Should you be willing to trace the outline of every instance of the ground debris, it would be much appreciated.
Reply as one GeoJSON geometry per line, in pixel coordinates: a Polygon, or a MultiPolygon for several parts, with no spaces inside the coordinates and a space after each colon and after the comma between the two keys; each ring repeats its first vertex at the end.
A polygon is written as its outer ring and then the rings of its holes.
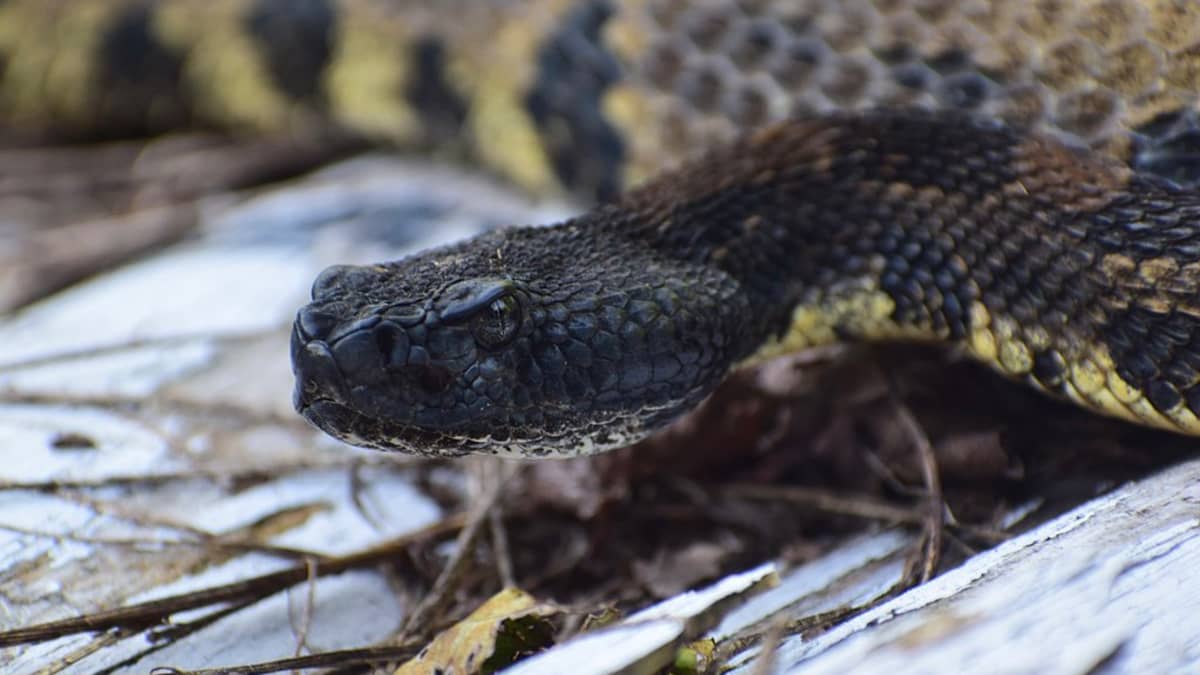
{"type": "Polygon", "coordinates": [[[522,658],[542,650],[552,644],[554,627],[551,621],[560,611],[552,607],[539,603],[530,595],[517,589],[504,589],[491,597],[469,615],[441,633],[413,659],[396,670],[394,675],[419,675],[432,672],[457,673],[492,673],[522,658]]]}

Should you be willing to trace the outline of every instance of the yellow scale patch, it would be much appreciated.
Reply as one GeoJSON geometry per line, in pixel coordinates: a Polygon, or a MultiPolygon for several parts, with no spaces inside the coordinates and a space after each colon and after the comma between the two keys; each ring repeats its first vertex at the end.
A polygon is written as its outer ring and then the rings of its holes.
{"type": "Polygon", "coordinates": [[[197,108],[203,116],[226,122],[233,126],[267,130],[288,129],[297,113],[285,96],[278,92],[251,38],[244,29],[245,0],[208,0],[204,2],[162,4],[153,17],[153,26],[160,40],[166,45],[185,54],[184,78],[189,88],[196,92],[197,108]]]}
{"type": "Polygon", "coordinates": [[[662,158],[647,147],[651,142],[645,133],[646,121],[653,119],[652,105],[645,93],[630,85],[620,83],[607,90],[601,103],[603,116],[617,129],[627,145],[630,157],[625,161],[619,180],[621,185],[632,186],[642,183],[661,169],[662,158]]]}
{"type": "Polygon", "coordinates": [[[791,322],[785,334],[764,343],[757,351],[737,365],[738,368],[757,364],[776,357],[808,348],[839,341],[839,332],[848,333],[864,340],[893,340],[932,341],[943,339],[929,326],[899,324],[891,318],[896,306],[892,297],[878,288],[874,280],[864,278],[843,286],[815,303],[803,303],[793,309],[791,322]]]}
{"type": "Polygon", "coordinates": [[[97,64],[95,51],[112,17],[111,3],[79,1],[47,9],[46,0],[31,2],[9,2],[0,4],[0,50],[8,59],[3,70],[3,85],[0,89],[7,117],[18,123],[37,122],[49,116],[80,122],[88,122],[95,114],[88,106],[97,64]]]}
{"type": "Polygon", "coordinates": [[[349,128],[397,143],[413,142],[421,130],[419,118],[403,96],[405,83],[411,76],[413,36],[420,34],[420,27],[409,17],[385,16],[367,3],[345,3],[345,11],[339,14],[335,44],[330,64],[325,73],[323,85],[334,117],[349,128]]]}
{"type": "MultiPolygon", "coordinates": [[[[618,129],[627,146],[627,156],[620,181],[622,185],[629,186],[640,184],[663,168],[664,153],[660,147],[658,134],[652,131],[660,126],[654,122],[660,113],[656,108],[655,98],[668,99],[666,95],[649,91],[642,85],[624,79],[607,90],[601,102],[601,111],[607,121],[618,129]]],[[[649,48],[651,36],[646,25],[648,11],[646,0],[630,0],[621,4],[618,13],[604,25],[603,41],[627,72],[633,72],[649,48]]]]}
{"type": "Polygon", "coordinates": [[[572,4],[566,0],[545,0],[520,4],[520,11],[497,12],[490,17],[472,17],[478,19],[491,18],[491,29],[482,34],[488,35],[487,43],[470,48],[464,45],[448,54],[448,78],[458,91],[468,92],[471,103],[468,121],[477,151],[485,163],[513,181],[521,188],[542,194],[555,190],[558,182],[533,120],[526,110],[523,98],[534,82],[537,64],[536,51],[572,4]]]}
{"type": "MultiPolygon", "coordinates": [[[[964,342],[970,356],[1006,375],[1044,389],[1032,375],[1034,351],[1055,349],[1069,365],[1063,379],[1066,397],[1085,408],[1144,425],[1200,435],[1200,420],[1183,402],[1164,414],[1153,407],[1143,392],[1120,377],[1106,346],[1098,344],[1074,345],[1069,354],[1056,347],[1048,331],[1038,326],[1022,328],[1009,317],[996,317],[979,301],[971,306],[972,330],[964,342]]],[[[936,341],[946,339],[928,326],[898,324],[891,318],[896,302],[870,279],[861,279],[814,303],[801,304],[793,310],[791,323],[786,333],[765,343],[736,367],[751,366],[782,355],[838,341],[839,330],[866,340],[936,341]]]]}
{"type": "MultiPolygon", "coordinates": [[[[1084,407],[1115,417],[1145,425],[1177,431],[1200,432],[1200,420],[1183,402],[1164,414],[1153,406],[1142,391],[1121,378],[1106,345],[1100,344],[1073,345],[1069,353],[1056,349],[1069,367],[1063,378],[1065,393],[1070,400],[1084,407]]],[[[1008,317],[994,317],[983,303],[974,302],[971,309],[972,330],[967,340],[968,351],[973,357],[1007,375],[1042,388],[1032,374],[1032,351],[1055,348],[1047,331],[1041,327],[1020,327],[1008,317]]]]}

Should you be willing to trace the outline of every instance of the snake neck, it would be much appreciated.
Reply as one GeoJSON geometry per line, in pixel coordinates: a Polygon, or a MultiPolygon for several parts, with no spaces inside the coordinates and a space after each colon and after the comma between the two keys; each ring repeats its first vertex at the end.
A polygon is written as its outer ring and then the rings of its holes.
{"type": "MultiPolygon", "coordinates": [[[[1020,342],[1025,353],[1004,369],[1019,375],[1030,373],[1038,358],[1057,365],[1104,338],[1105,315],[1135,301],[1135,288],[1115,288],[1107,267],[1140,264],[1124,257],[1142,241],[1169,258],[1172,244],[1155,222],[1156,215],[1196,197],[1151,184],[1107,160],[1076,152],[1054,141],[957,114],[880,113],[861,116],[839,116],[766,128],[638,190],[613,209],[609,226],[670,257],[723,270],[738,282],[751,309],[739,338],[742,357],[765,356],[838,340],[905,339],[991,343],[1020,342]]],[[[1002,346],[978,344],[978,356],[994,363],[1002,346]]],[[[1195,290],[1189,275],[1173,273],[1176,287],[1195,290]]]]}
{"type": "MultiPolygon", "coordinates": [[[[1072,254],[1081,234],[1068,228],[1047,228],[1044,222],[1065,223],[1107,204],[1129,174],[1103,161],[1080,161],[1072,152],[1044,139],[1023,138],[1010,129],[957,115],[879,113],[862,117],[838,117],[769,127],[633,193],[620,206],[627,216],[616,227],[668,256],[725,270],[743,287],[750,308],[746,355],[785,341],[787,350],[835,340],[907,337],[956,341],[970,335],[972,307],[983,297],[980,288],[995,286],[985,275],[1007,275],[1006,283],[1024,288],[1034,276],[1065,273],[1048,269],[1051,262],[1072,254]]],[[[1066,266],[1067,275],[1085,266],[1081,263],[1066,266]]]]}

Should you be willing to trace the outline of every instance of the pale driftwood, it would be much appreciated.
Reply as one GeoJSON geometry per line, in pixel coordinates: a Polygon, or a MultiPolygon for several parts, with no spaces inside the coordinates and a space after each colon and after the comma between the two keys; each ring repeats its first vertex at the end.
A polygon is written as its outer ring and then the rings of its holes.
{"type": "MultiPolygon", "coordinates": [[[[360,550],[442,520],[443,512],[392,465],[398,458],[350,449],[310,429],[290,408],[292,382],[287,351],[289,324],[317,272],[327,264],[395,257],[389,238],[424,247],[472,233],[482,221],[545,218],[484,184],[376,157],[348,163],[245,202],[227,195],[199,205],[203,220],[198,239],[65,292],[0,320],[0,632],[66,619],[299,566],[296,549],[327,556],[360,550]],[[385,222],[408,233],[380,232],[385,222]],[[479,209],[462,205],[467,194],[479,209]]],[[[0,673],[144,672],[158,666],[193,668],[227,666],[379,643],[403,625],[407,598],[373,567],[295,585],[179,639],[152,644],[141,634],[83,633],[0,648],[0,673]]],[[[172,615],[172,622],[186,625],[214,612],[212,608],[172,615]]]]}
{"type": "Polygon", "coordinates": [[[797,640],[785,645],[779,659],[794,673],[1063,673],[1200,673],[1200,461],[1192,461],[1107,494],[970,560],[958,568],[807,643],[797,640]]]}
{"type": "MultiPolygon", "coordinates": [[[[736,657],[731,673],[854,674],[1062,673],[1200,673],[1200,487],[1200,461],[1193,461],[1105,495],[978,556],[956,569],[857,616],[812,639],[790,636],[771,652],[767,671],[763,671],[761,650],[752,646],[736,657]]],[[[737,575],[705,592],[711,595],[733,585],[721,599],[746,601],[706,635],[720,641],[767,631],[777,625],[882,597],[901,576],[904,550],[913,542],[908,536],[887,532],[851,541],[825,557],[784,574],[780,584],[747,601],[745,595],[763,587],[748,585],[737,575]]],[[[562,672],[565,663],[578,675],[601,675],[618,672],[656,672],[669,663],[675,648],[700,634],[688,631],[690,614],[667,602],[642,614],[660,619],[652,623],[639,614],[614,628],[567,643],[511,671],[525,674],[562,672]]]]}
{"type": "Polygon", "coordinates": [[[677,648],[689,640],[699,638],[706,628],[712,626],[731,605],[741,604],[748,596],[779,584],[774,566],[769,564],[727,578],[703,590],[685,593],[634,614],[614,627],[586,633],[569,642],[519,663],[505,671],[514,675],[556,675],[567,672],[582,675],[603,675],[609,673],[656,673],[671,665],[677,648]]]}

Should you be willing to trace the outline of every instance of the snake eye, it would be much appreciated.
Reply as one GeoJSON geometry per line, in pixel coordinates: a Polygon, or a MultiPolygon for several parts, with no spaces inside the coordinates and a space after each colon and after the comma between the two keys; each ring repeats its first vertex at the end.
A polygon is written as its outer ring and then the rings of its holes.
{"type": "Polygon", "coordinates": [[[503,295],[493,301],[475,316],[472,322],[472,332],[477,341],[483,346],[490,349],[496,349],[509,343],[516,335],[520,325],[521,315],[521,309],[518,301],[513,295],[503,295]]]}

